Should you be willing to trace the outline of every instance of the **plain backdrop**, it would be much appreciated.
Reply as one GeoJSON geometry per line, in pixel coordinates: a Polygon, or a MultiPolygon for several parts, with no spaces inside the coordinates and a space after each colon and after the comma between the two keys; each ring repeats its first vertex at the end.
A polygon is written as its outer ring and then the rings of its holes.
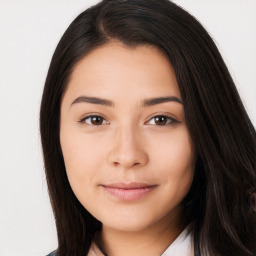
{"type": "MultiPolygon", "coordinates": [[[[46,74],[54,50],[60,38],[67,27],[78,14],[89,6],[99,1],[93,0],[0,0],[0,256],[43,256],[56,248],[57,244],[56,232],[44,175],[39,135],[38,120],[40,100],[46,74]]],[[[175,2],[185,8],[203,24],[214,39],[225,60],[236,83],[242,99],[255,126],[256,122],[256,18],[256,0],[176,0],[175,2]]]]}

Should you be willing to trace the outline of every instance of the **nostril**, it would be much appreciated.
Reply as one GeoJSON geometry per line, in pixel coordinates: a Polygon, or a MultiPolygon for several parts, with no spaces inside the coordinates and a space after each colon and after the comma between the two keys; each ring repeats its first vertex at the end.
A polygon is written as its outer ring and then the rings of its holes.
{"type": "MultiPolygon", "coordinates": [[[[138,162],[133,163],[135,164],[130,163],[132,164],[128,164],[126,165],[135,166],[140,165],[140,163],[138,162]]],[[[113,165],[116,167],[120,165],[122,165],[118,162],[113,162],[113,165]]]]}

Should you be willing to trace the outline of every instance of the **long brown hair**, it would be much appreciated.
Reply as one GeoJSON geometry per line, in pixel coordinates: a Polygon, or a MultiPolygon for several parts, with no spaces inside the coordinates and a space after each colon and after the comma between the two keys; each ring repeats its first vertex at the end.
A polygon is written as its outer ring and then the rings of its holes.
{"type": "Polygon", "coordinates": [[[87,255],[94,233],[101,228],[101,223],[90,214],[79,202],[72,191],[67,178],[59,139],[60,111],[61,98],[66,87],[75,64],[95,48],[107,43],[113,39],[117,39],[129,47],[134,47],[145,44],[150,44],[160,49],[168,58],[174,69],[184,105],[187,123],[195,146],[198,153],[194,180],[190,191],[183,201],[184,218],[187,223],[194,223],[193,234],[197,241],[195,249],[203,255],[236,256],[247,256],[256,254],[256,217],[246,203],[246,199],[250,191],[254,191],[256,187],[255,161],[256,157],[256,136],[254,127],[250,121],[239,96],[233,81],[221,56],[212,39],[198,21],[184,10],[168,0],[104,0],[80,14],[71,24],[62,37],[53,55],[46,80],[41,104],[40,121],[40,127],[45,169],[50,197],[55,217],[59,242],[57,252],[58,256],[76,256],[87,255]]]}

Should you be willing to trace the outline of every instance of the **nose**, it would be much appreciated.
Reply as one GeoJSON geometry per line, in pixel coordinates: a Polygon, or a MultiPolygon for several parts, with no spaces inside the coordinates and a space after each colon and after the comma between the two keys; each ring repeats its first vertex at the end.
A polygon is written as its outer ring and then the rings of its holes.
{"type": "Polygon", "coordinates": [[[127,128],[116,130],[114,136],[113,134],[113,139],[110,143],[110,147],[107,158],[108,164],[117,167],[122,167],[126,169],[142,166],[146,165],[149,159],[147,151],[143,142],[142,136],[134,129],[125,127],[127,128]]]}

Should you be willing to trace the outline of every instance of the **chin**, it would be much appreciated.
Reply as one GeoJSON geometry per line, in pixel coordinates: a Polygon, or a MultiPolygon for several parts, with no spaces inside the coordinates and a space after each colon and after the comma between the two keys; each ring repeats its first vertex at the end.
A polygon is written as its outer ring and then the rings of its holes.
{"type": "Polygon", "coordinates": [[[125,232],[139,232],[145,230],[150,227],[153,223],[149,221],[147,223],[145,220],[137,219],[130,219],[129,221],[125,220],[118,219],[114,221],[116,222],[105,222],[103,225],[107,226],[112,229],[125,232]]]}
{"type": "Polygon", "coordinates": [[[110,216],[111,215],[105,216],[99,216],[99,220],[102,222],[103,226],[120,231],[129,232],[137,232],[142,231],[148,229],[152,227],[160,220],[163,216],[159,216],[152,214],[150,215],[149,211],[146,212],[144,211],[139,212],[135,210],[128,212],[124,213],[120,212],[116,212],[110,216]]]}

